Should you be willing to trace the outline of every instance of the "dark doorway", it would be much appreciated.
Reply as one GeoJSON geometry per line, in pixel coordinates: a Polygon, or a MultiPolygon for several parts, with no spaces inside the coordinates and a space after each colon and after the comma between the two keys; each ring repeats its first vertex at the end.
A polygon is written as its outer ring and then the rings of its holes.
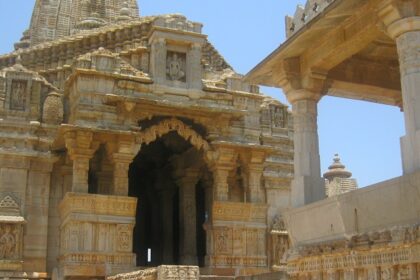
{"type": "MultiPolygon", "coordinates": [[[[130,166],[129,173],[129,195],[138,198],[136,221],[133,249],[137,256],[137,266],[144,266],[175,265],[180,264],[180,235],[180,229],[179,188],[174,174],[177,168],[173,163],[172,159],[194,149],[191,144],[174,132],[170,132],[148,145],[144,145],[130,166]]],[[[197,184],[196,200],[197,214],[197,229],[190,230],[197,230],[197,260],[204,259],[205,253],[205,234],[203,243],[203,234],[201,229],[204,222],[205,213],[204,204],[204,192],[200,192],[200,184],[197,184]]]]}

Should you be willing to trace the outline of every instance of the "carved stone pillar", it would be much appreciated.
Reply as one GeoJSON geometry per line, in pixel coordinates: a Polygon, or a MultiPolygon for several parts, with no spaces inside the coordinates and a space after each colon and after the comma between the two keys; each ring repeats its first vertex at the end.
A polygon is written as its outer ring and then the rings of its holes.
{"type": "Polygon", "coordinates": [[[136,144],[134,139],[130,138],[125,139],[121,135],[120,138],[115,140],[113,143],[108,143],[106,147],[108,155],[113,165],[113,182],[111,194],[118,196],[127,196],[129,189],[129,179],[128,175],[129,167],[133,160],[133,159],[140,149],[140,145],[136,144]]]}
{"type": "Polygon", "coordinates": [[[197,238],[196,227],[196,185],[199,179],[198,172],[188,172],[185,177],[178,180],[179,189],[179,193],[180,237],[180,252],[181,264],[195,265],[198,263],[196,242],[197,238]]]}
{"type": "Polygon", "coordinates": [[[385,24],[387,24],[389,35],[396,40],[399,58],[402,90],[403,107],[405,120],[406,135],[401,138],[401,143],[403,170],[405,174],[411,173],[420,170],[420,95],[418,91],[418,86],[420,83],[420,55],[419,51],[420,45],[420,17],[410,17],[399,19],[392,21],[393,13],[386,14],[386,8],[382,14],[385,24]]]}
{"type": "Polygon", "coordinates": [[[228,201],[228,179],[229,173],[231,169],[230,167],[216,166],[218,167],[214,167],[213,171],[214,179],[214,191],[213,195],[215,201],[228,201]]]}
{"type": "Polygon", "coordinates": [[[324,181],[321,177],[320,172],[320,163],[319,146],[317,122],[317,105],[319,97],[311,92],[303,89],[286,93],[292,106],[294,129],[294,178],[292,182],[291,196],[292,198],[292,206],[297,207],[317,201],[325,198],[325,190],[324,181]]]}
{"type": "Polygon", "coordinates": [[[156,84],[160,84],[165,82],[166,78],[166,59],[167,53],[166,40],[162,38],[155,38],[151,45],[152,46],[151,51],[150,65],[151,69],[150,69],[156,84]]]}
{"type": "Polygon", "coordinates": [[[93,132],[81,131],[75,132],[67,132],[65,136],[66,145],[70,158],[73,162],[73,173],[72,192],[84,193],[88,193],[88,183],[89,161],[93,156],[95,152],[98,145],[96,143],[92,145],[93,136],[93,132]]]}
{"type": "Polygon", "coordinates": [[[248,182],[249,190],[249,195],[248,202],[253,203],[264,203],[265,201],[265,196],[262,187],[262,186],[263,164],[250,164],[248,167],[249,178],[248,182]]]}
{"type": "Polygon", "coordinates": [[[203,88],[202,87],[202,67],[201,63],[202,53],[202,49],[201,44],[193,44],[190,49],[188,53],[187,60],[187,81],[189,85],[190,88],[199,89],[203,88]]]}
{"type": "Polygon", "coordinates": [[[116,153],[112,156],[112,160],[114,164],[113,181],[112,195],[123,196],[128,196],[129,186],[129,180],[128,176],[129,166],[133,160],[133,156],[129,154],[124,154],[116,153]]]}

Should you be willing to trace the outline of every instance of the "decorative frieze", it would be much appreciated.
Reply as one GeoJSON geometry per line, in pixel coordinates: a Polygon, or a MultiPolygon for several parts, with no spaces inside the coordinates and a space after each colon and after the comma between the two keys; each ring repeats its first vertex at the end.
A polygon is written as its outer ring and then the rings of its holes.
{"type": "Polygon", "coordinates": [[[236,221],[260,223],[265,224],[267,213],[267,206],[264,204],[240,203],[232,202],[225,202],[217,201],[213,203],[213,221],[236,221]]]}
{"type": "MultiPolygon", "coordinates": [[[[374,233],[366,236],[368,241],[366,246],[366,238],[352,238],[351,242],[344,242],[337,241],[315,246],[308,246],[298,249],[299,253],[297,254],[289,252],[289,261],[287,267],[288,273],[292,275],[320,271],[344,271],[351,270],[356,271],[362,269],[367,270],[368,279],[403,279],[409,275],[414,275],[415,266],[412,265],[420,262],[420,246],[418,242],[417,235],[407,234],[418,228],[418,224],[413,226],[394,228],[392,238],[386,240],[374,238],[378,235],[374,233]]],[[[411,276],[407,279],[416,279],[411,276]]]]}

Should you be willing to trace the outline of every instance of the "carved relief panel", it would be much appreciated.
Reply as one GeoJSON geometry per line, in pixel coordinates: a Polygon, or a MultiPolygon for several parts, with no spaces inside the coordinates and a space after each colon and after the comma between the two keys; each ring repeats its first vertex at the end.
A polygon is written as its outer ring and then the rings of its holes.
{"type": "Polygon", "coordinates": [[[231,254],[232,252],[232,229],[228,228],[218,228],[214,230],[215,242],[215,253],[218,254],[231,254]]]}
{"type": "Polygon", "coordinates": [[[28,91],[27,87],[28,83],[27,81],[21,80],[13,80],[11,85],[10,98],[10,109],[12,110],[25,111],[28,97],[27,91],[28,91]]]}
{"type": "Polygon", "coordinates": [[[167,53],[166,64],[166,74],[167,80],[173,81],[186,82],[186,54],[184,53],[172,51],[168,51],[167,53]]]}
{"type": "Polygon", "coordinates": [[[130,225],[120,224],[122,225],[117,225],[117,251],[122,252],[131,252],[132,250],[132,243],[133,245],[132,237],[133,227],[134,226],[130,225]]]}
{"type": "Polygon", "coordinates": [[[20,243],[22,239],[21,237],[22,233],[22,229],[20,225],[14,224],[0,224],[0,259],[7,260],[16,260],[20,259],[20,243]]]}
{"type": "Polygon", "coordinates": [[[25,221],[20,212],[20,207],[18,201],[13,194],[4,193],[0,195],[1,198],[0,203],[0,258],[3,262],[0,263],[0,270],[20,270],[22,263],[21,264],[23,244],[23,225],[25,221]]]}
{"type": "Polygon", "coordinates": [[[287,117],[285,108],[284,108],[277,106],[270,106],[270,110],[271,120],[272,126],[278,128],[285,128],[286,126],[286,119],[287,117]]]}
{"type": "Polygon", "coordinates": [[[29,112],[30,98],[31,80],[26,79],[23,77],[14,77],[8,79],[8,83],[6,95],[6,100],[5,109],[17,112],[24,113],[29,112]]]}

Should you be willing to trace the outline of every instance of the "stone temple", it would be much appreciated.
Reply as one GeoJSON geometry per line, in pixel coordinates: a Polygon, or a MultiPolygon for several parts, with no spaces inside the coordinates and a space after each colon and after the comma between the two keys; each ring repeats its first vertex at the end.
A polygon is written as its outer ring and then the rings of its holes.
{"type": "Polygon", "coordinates": [[[341,163],[341,160],[338,154],[336,154],[333,160],[334,162],[329,166],[328,170],[323,175],[325,182],[325,192],[327,197],[331,197],[337,195],[349,192],[357,189],[358,185],[356,179],[352,178],[352,173],[346,170],[346,166],[341,163]]]}
{"type": "MultiPolygon", "coordinates": [[[[420,280],[420,48],[420,0],[308,0],[305,6],[298,6],[294,16],[286,18],[287,40],[245,76],[236,73],[201,32],[202,25],[179,15],[141,17],[136,0],[37,0],[30,26],[11,53],[0,56],[0,278],[5,279],[212,280],[268,280],[281,279],[314,280],[420,280]],[[406,135],[401,138],[403,176],[365,188],[326,198],[325,179],[321,177],[317,117],[319,100],[326,95],[370,101],[400,107],[405,117],[406,135]],[[282,88],[292,106],[291,111],[283,104],[259,92],[258,84],[282,88]]],[[[351,175],[337,159],[325,178],[349,179],[351,175]]]]}
{"type": "Polygon", "coordinates": [[[260,93],[258,87],[243,81],[243,76],[235,72],[201,32],[203,26],[180,15],[141,17],[136,0],[37,0],[29,29],[15,46],[15,51],[0,57],[0,277],[30,279],[100,279],[112,275],[150,268],[165,279],[172,279],[171,269],[160,265],[177,265],[175,275],[198,276],[198,266],[202,275],[247,275],[269,272],[283,257],[269,248],[280,248],[283,253],[287,250],[288,238],[279,214],[289,206],[290,184],[293,174],[292,121],[286,106],[260,93]]]}

